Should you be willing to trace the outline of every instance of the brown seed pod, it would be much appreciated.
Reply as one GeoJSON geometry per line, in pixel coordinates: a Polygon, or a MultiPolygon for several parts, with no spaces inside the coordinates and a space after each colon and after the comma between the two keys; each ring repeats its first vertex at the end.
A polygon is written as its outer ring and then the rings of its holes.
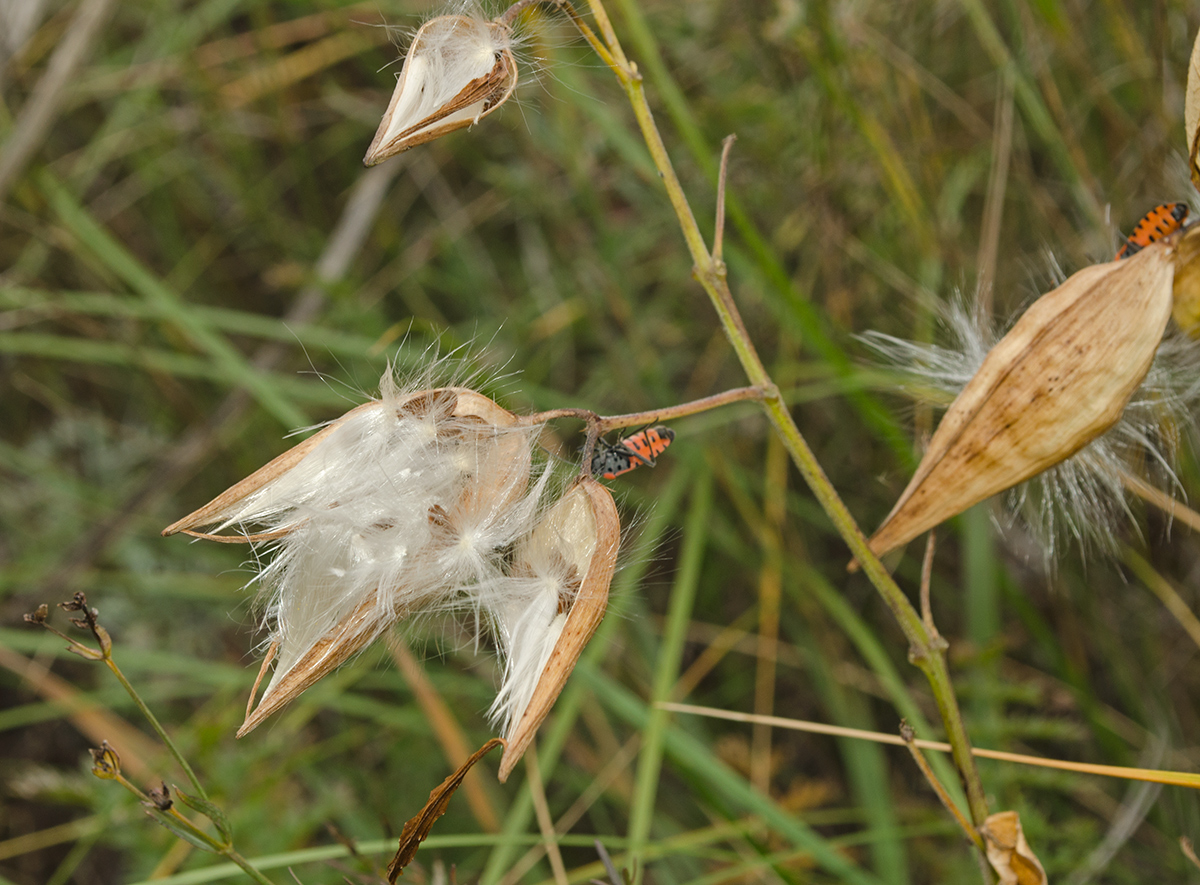
{"type": "Polygon", "coordinates": [[[447,15],[432,19],[424,24],[414,37],[388,106],[363,161],[366,166],[372,166],[394,155],[458,129],[469,126],[496,110],[513,94],[518,78],[516,62],[510,48],[511,31],[504,25],[462,15],[447,15]]]}
{"type": "Polygon", "coordinates": [[[1087,267],[1035,302],[993,350],[944,415],[910,483],[869,543],[880,556],[979,502],[1066,459],[1118,421],[1125,406],[1149,368],[1172,310],[1173,240],[1155,243],[1130,259],[1087,267]]]}
{"type": "Polygon", "coordinates": [[[1181,329],[1193,339],[1200,338],[1200,225],[1195,225],[1186,231],[1177,246],[1174,255],[1175,270],[1173,289],[1174,300],[1173,317],[1181,329]]]}
{"type": "Polygon", "coordinates": [[[529,536],[517,546],[515,570],[536,574],[544,572],[547,565],[564,577],[559,593],[560,605],[566,605],[565,622],[526,705],[513,715],[499,769],[499,781],[505,781],[523,754],[557,698],[584,648],[601,622],[607,606],[608,591],[614,571],[619,544],[620,528],[618,513],[610,491],[590,477],[580,479],[546,514],[529,536]]]}
{"type": "Polygon", "coordinates": [[[1043,867],[1026,840],[1018,814],[1014,810],[989,815],[980,831],[985,840],[987,859],[997,874],[1001,885],[1047,885],[1048,879],[1043,867]]]}
{"type": "Polygon", "coordinates": [[[355,408],[168,529],[226,541],[272,541],[260,581],[269,589],[272,649],[259,674],[260,681],[275,658],[274,672],[257,707],[250,709],[238,735],[243,735],[371,642],[382,630],[415,611],[448,604],[464,588],[501,577],[510,545],[530,532],[547,474],[530,490],[531,457],[538,430],[476,391],[455,387],[400,393],[386,383],[383,399],[355,408]],[[233,526],[246,533],[211,535],[195,532],[195,526],[233,526]],[[254,523],[269,529],[257,535],[244,530],[254,523]]]}

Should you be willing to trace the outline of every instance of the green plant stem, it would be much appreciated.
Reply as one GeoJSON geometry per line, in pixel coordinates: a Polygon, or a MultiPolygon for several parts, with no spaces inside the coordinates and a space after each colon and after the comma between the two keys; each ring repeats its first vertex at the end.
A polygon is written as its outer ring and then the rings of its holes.
{"type": "Polygon", "coordinates": [[[231,847],[220,852],[224,856],[240,868],[253,880],[261,885],[276,885],[272,881],[256,868],[245,858],[239,853],[231,847]]]}
{"type": "Polygon", "coordinates": [[[920,615],[869,547],[866,538],[833,487],[792,418],[778,390],[757,353],[730,292],[724,263],[715,260],[709,251],[656,126],[636,65],[627,61],[601,0],[589,0],[589,6],[613,61],[609,64],[625,91],[652,158],[667,191],[694,263],[693,274],[706,291],[728,338],[751,384],[763,390],[763,408],[807,484],[895,617],[909,643],[909,658],[928,679],[947,733],[954,760],[965,782],[970,813],[977,827],[987,818],[987,805],[944,656],[944,644],[928,633],[920,615]]]}
{"type": "Polygon", "coordinates": [[[189,764],[148,706],[143,700],[115,662],[109,655],[104,655],[104,662],[113,673],[156,732],[185,773],[192,787],[203,800],[211,801],[199,780],[189,764]]]}

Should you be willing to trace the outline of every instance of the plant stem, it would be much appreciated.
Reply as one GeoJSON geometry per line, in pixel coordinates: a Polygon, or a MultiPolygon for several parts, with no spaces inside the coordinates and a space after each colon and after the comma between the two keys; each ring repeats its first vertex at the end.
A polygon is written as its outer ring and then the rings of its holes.
{"type": "Polygon", "coordinates": [[[261,885],[276,885],[272,881],[256,868],[236,850],[230,848],[220,853],[240,868],[253,880],[261,885]]]}
{"type": "Polygon", "coordinates": [[[728,287],[725,265],[710,254],[655,124],[636,65],[627,61],[601,0],[589,0],[589,6],[612,60],[609,64],[625,91],[656,168],[660,174],[695,266],[692,273],[706,291],[728,338],[751,384],[762,392],[763,408],[808,486],[895,617],[909,643],[909,658],[928,679],[951,744],[954,761],[965,781],[970,814],[977,827],[987,818],[986,800],[945,661],[943,645],[929,634],[919,613],[868,546],[866,538],[833,487],[800,432],[755,349],[728,287]]]}
{"type": "Polygon", "coordinates": [[[206,792],[190,765],[152,712],[125,676],[111,656],[106,654],[103,661],[113,673],[159,736],[186,775],[194,791],[206,802],[210,801],[206,792]]]}
{"type": "Polygon", "coordinates": [[[981,851],[985,851],[985,846],[980,832],[964,816],[935,775],[920,749],[916,745],[912,727],[906,722],[901,723],[901,735],[914,761],[939,799],[964,832],[967,838],[981,851]]]}

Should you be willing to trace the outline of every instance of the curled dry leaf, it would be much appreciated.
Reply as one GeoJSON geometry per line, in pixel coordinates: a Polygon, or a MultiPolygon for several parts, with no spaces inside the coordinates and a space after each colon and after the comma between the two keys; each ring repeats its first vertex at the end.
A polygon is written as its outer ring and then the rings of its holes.
{"type": "Polygon", "coordinates": [[[1047,885],[1048,881],[1045,871],[1026,841],[1017,812],[1008,811],[989,815],[980,831],[985,841],[987,858],[998,876],[1000,885],[1047,885]]]}
{"type": "Polygon", "coordinates": [[[448,15],[431,19],[418,30],[410,47],[387,109],[364,158],[364,165],[372,166],[394,155],[458,129],[469,126],[494,111],[512,95],[518,79],[516,62],[510,48],[511,32],[505,25],[462,15],[448,15]]]}
{"type": "Polygon", "coordinates": [[[1064,460],[1114,424],[1149,369],[1172,311],[1173,237],[1146,248],[1130,259],[1087,267],[1035,302],[994,348],[943,417],[913,477],[890,514],[870,540],[871,549],[880,556],[994,494],[1011,487],[1064,460]]]}
{"type": "Polygon", "coordinates": [[[494,738],[484,744],[438,787],[431,791],[429,799],[419,813],[406,822],[401,834],[397,851],[387,869],[388,882],[394,884],[403,871],[413,860],[420,845],[428,836],[435,822],[446,812],[450,800],[474,765],[495,747],[504,743],[502,739],[494,738]]]}
{"type": "MultiPolygon", "coordinates": [[[[557,610],[550,610],[549,623],[525,629],[527,635],[537,630],[543,637],[558,636],[545,654],[545,643],[523,641],[520,648],[510,648],[506,685],[511,712],[505,750],[500,764],[499,781],[504,782],[522,756],[561,691],[581,653],[604,617],[619,545],[620,527],[617,510],[610,492],[591,477],[581,478],[545,515],[534,531],[517,546],[514,571],[533,577],[555,575],[558,599],[557,610]],[[525,669],[537,681],[533,683],[516,675],[525,669]]],[[[522,613],[519,620],[525,621],[529,615],[522,613]]]]}
{"type": "Polygon", "coordinates": [[[1198,33],[1194,43],[1189,63],[1185,99],[1185,134],[1189,157],[1189,170],[1192,182],[1200,190],[1200,165],[1198,155],[1200,151],[1200,33],[1198,33]]]}

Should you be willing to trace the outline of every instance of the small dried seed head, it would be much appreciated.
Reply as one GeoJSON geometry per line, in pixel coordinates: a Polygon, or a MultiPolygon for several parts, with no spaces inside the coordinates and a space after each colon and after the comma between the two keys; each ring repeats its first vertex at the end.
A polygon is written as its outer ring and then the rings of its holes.
{"type": "Polygon", "coordinates": [[[364,165],[372,166],[394,155],[458,129],[469,126],[493,112],[511,96],[517,83],[517,65],[511,49],[511,32],[506,26],[467,15],[447,15],[431,19],[418,30],[409,49],[389,104],[364,159],[364,165]]]}

